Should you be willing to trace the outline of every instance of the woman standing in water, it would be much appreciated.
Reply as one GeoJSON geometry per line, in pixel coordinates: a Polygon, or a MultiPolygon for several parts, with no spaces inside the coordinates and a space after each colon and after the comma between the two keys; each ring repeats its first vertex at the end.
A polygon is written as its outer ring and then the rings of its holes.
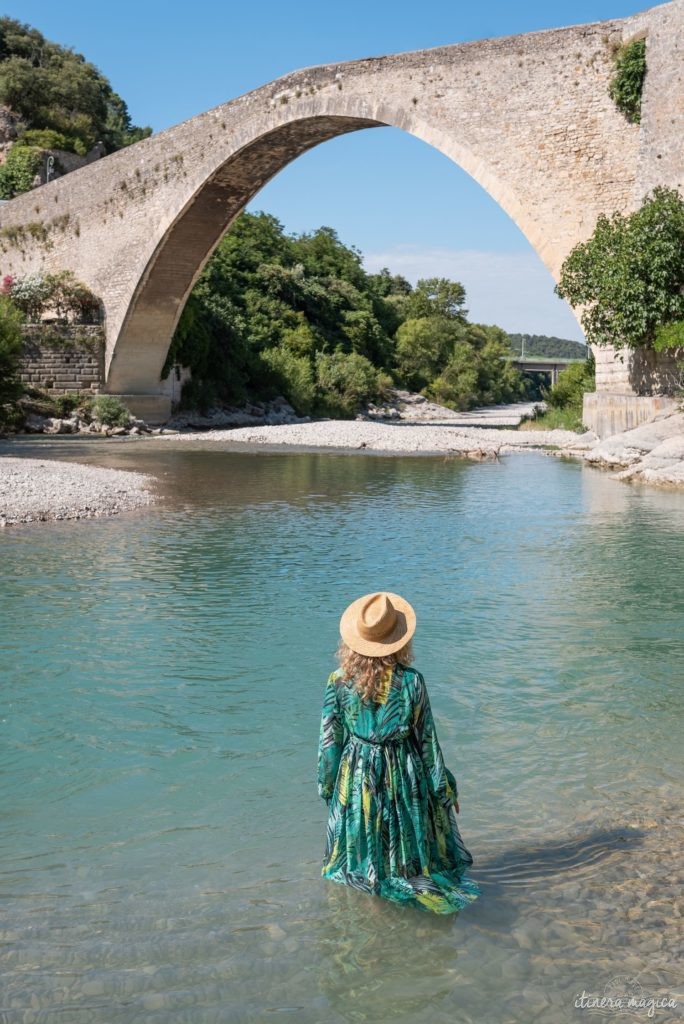
{"type": "Polygon", "coordinates": [[[318,753],[318,792],[329,808],[322,876],[397,903],[444,915],[462,909],[482,894],[479,886],[464,874],[474,860],[462,841],[455,816],[459,811],[456,779],[445,765],[435,728],[424,678],[411,664],[411,642],[417,619],[409,602],[390,592],[378,592],[360,598],[347,607],[340,621],[339,668],[330,675],[325,688],[318,753]]]}

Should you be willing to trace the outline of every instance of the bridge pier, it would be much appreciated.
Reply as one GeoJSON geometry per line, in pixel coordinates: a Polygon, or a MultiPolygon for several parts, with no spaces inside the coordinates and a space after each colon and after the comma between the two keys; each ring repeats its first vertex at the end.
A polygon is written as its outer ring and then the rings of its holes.
{"type": "Polygon", "coordinates": [[[158,426],[164,423],[170,418],[172,411],[172,401],[170,395],[156,394],[111,394],[118,399],[128,408],[132,415],[143,420],[150,425],[158,426]]]}
{"type": "Polygon", "coordinates": [[[618,351],[611,346],[592,346],[596,363],[596,391],[583,396],[583,424],[602,438],[623,432],[651,419],[660,412],[674,408],[679,404],[674,395],[680,376],[678,361],[684,359],[684,350],[673,350],[668,353],[657,353],[649,349],[624,350],[618,351]]]}

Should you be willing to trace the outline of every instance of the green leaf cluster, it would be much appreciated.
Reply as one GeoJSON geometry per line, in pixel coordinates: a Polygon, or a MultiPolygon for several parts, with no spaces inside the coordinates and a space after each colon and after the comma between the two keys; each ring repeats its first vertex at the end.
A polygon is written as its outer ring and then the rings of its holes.
{"type": "Polygon", "coordinates": [[[51,131],[48,141],[60,143],[45,148],[61,148],[84,155],[98,142],[102,142],[109,153],[151,134],[151,129],[133,125],[125,102],[112,88],[108,80],[95,66],[73,50],[49,41],[37,30],[12,18],[2,17],[0,21],[0,102],[19,115],[29,131],[30,145],[42,145],[45,140],[37,141],[34,132],[51,131]]]}
{"type": "Polygon", "coordinates": [[[643,346],[662,347],[677,344],[682,331],[667,326],[684,320],[684,201],[677,190],[657,186],[646,198],[638,210],[627,216],[617,212],[610,217],[600,215],[591,238],[575,247],[563,264],[556,292],[573,306],[582,308],[581,323],[588,342],[599,345],[611,344],[617,349],[643,346]]]}
{"type": "Polygon", "coordinates": [[[5,162],[0,167],[0,199],[8,200],[32,188],[41,165],[42,155],[42,150],[34,146],[20,146],[16,144],[9,149],[5,162]]]}
{"type": "Polygon", "coordinates": [[[550,387],[542,386],[542,397],[546,403],[546,409],[541,412],[541,406],[536,406],[532,414],[526,417],[521,425],[522,429],[563,429],[581,431],[584,427],[582,419],[583,415],[583,393],[595,391],[595,359],[591,348],[585,361],[571,364],[559,373],[555,384],[550,387]]]}
{"type": "Polygon", "coordinates": [[[94,418],[108,426],[127,426],[131,419],[131,413],[118,396],[102,394],[95,397],[92,401],[90,411],[94,418]]]}
{"type": "Polygon", "coordinates": [[[641,119],[641,103],[644,81],[646,73],[646,39],[638,39],[630,42],[621,47],[617,52],[615,64],[615,71],[609,86],[609,94],[619,111],[624,114],[630,123],[639,123],[641,119]]]}
{"type": "Polygon", "coordinates": [[[354,416],[365,402],[381,400],[392,383],[423,390],[456,407],[514,399],[523,395],[522,377],[507,361],[510,351],[507,335],[498,329],[468,324],[463,285],[441,278],[424,279],[414,288],[406,279],[385,269],[375,275],[365,272],[359,250],[344,245],[330,226],[300,235],[287,235],[278,219],[263,213],[241,215],[210,258],[182,313],[162,375],[166,377],[174,365],[190,366],[192,377],[183,390],[183,404],[206,408],[218,402],[233,403],[283,394],[299,413],[343,417],[354,416]]]}
{"type": "Polygon", "coordinates": [[[12,422],[13,404],[20,395],[22,391],[18,373],[21,350],[21,330],[22,316],[8,297],[0,295],[0,428],[12,422]]]}

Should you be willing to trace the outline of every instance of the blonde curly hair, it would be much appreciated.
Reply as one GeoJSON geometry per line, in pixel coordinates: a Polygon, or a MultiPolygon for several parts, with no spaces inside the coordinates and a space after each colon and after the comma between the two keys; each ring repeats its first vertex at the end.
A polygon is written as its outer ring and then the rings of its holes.
{"type": "Polygon", "coordinates": [[[413,659],[412,643],[410,639],[405,646],[398,651],[384,656],[365,656],[357,653],[350,648],[342,641],[339,645],[337,652],[337,657],[343,672],[343,679],[351,681],[362,699],[373,700],[377,697],[385,670],[398,664],[410,665],[413,659]]]}

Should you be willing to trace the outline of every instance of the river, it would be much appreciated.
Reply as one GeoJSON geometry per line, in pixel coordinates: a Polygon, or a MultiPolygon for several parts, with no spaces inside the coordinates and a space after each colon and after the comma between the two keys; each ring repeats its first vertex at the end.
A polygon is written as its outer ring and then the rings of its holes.
{"type": "Polygon", "coordinates": [[[681,898],[681,728],[684,633],[684,494],[621,484],[587,465],[530,451],[478,464],[451,458],[264,452],[251,454],[171,442],[59,440],[14,445],[14,450],[155,473],[162,498],[154,507],[108,519],[11,527],[0,533],[0,597],[2,869],[2,1024],[204,1024],[295,1020],[300,1024],[383,1021],[565,1024],[593,1016],[574,1005],[582,992],[680,998],[677,1010],[656,1011],[654,1020],[680,1019],[683,997],[675,974],[676,900],[681,898]],[[316,790],[316,753],[323,686],[333,663],[339,615],[350,599],[378,588],[405,594],[417,610],[416,663],[426,676],[441,746],[460,787],[460,827],[484,895],[459,915],[441,917],[393,906],[320,879],[326,817],[316,790]]]}

